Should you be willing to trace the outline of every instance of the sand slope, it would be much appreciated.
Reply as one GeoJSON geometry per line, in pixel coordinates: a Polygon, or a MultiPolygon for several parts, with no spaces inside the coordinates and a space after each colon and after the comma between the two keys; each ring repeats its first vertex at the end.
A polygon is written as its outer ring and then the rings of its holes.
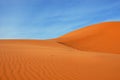
{"type": "Polygon", "coordinates": [[[72,47],[83,51],[90,51],[99,52],[114,53],[120,53],[120,22],[103,22],[105,23],[101,23],[93,25],[77,30],[67,34],[57,39],[57,41],[61,43],[72,47]]]}
{"type": "Polygon", "coordinates": [[[118,54],[110,54],[98,53],[84,52],[70,48],[61,44],[57,43],[53,41],[48,40],[44,41],[30,40],[0,40],[0,80],[120,80],[120,55],[118,54]]]}

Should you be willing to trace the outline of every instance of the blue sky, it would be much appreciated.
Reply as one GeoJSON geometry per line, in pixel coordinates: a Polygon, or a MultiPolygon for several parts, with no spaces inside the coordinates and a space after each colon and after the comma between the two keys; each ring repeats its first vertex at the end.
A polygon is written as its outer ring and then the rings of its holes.
{"type": "Polygon", "coordinates": [[[101,22],[110,21],[120,21],[120,0],[0,0],[0,39],[46,39],[55,38],[67,33],[85,26],[101,22]]]}

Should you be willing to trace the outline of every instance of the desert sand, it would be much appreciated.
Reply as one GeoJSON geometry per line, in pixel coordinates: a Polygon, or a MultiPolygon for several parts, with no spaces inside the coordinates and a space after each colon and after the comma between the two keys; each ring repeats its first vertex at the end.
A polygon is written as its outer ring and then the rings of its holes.
{"type": "Polygon", "coordinates": [[[114,53],[120,53],[120,22],[105,22],[97,24],[96,24],[82,28],[78,30],[72,32],[64,35],[65,36],[61,36],[58,40],[60,42],[67,45],[72,47],[75,48],[76,48],[83,51],[90,51],[99,52],[114,53]]]}
{"type": "MultiPolygon", "coordinates": [[[[120,52],[119,46],[120,42],[116,42],[119,40],[114,41],[114,43],[109,44],[109,40],[111,43],[114,39],[113,38],[118,39],[119,39],[118,35],[113,35],[115,34],[110,35],[110,33],[113,33],[112,30],[117,34],[119,31],[119,27],[116,28],[114,25],[116,31],[117,32],[115,32],[113,27],[107,28],[109,27],[104,28],[105,29],[103,32],[103,28],[98,27],[100,28],[100,32],[97,27],[92,28],[86,27],[86,29],[81,29],[82,32],[77,31],[68,34],[55,40],[0,40],[0,80],[120,80],[120,54],[115,54],[120,52]],[[107,40],[105,44],[104,49],[101,48],[103,47],[99,42],[98,44],[100,38],[98,37],[96,40],[96,36],[93,41],[93,37],[89,36],[91,37],[91,39],[86,36],[90,35],[94,36],[95,35],[92,34],[97,33],[101,32],[100,37],[107,40]],[[94,46],[90,45],[90,44],[95,41],[96,47],[94,52],[94,46]],[[104,37],[108,34],[108,38],[112,37],[111,40],[110,40],[104,37]],[[87,34],[81,34],[85,32],[86,32],[87,29],[87,34]],[[109,33],[105,34],[104,32],[107,31],[109,33]],[[80,38],[84,38],[84,39],[79,41],[80,38]],[[85,45],[84,51],[83,49],[83,45],[85,45]],[[110,49],[108,51],[108,48],[113,48],[112,50],[110,49]],[[81,44],[80,46],[82,40],[83,43],[81,47],[81,44]],[[89,44],[88,48],[85,47],[89,44]],[[89,42],[91,43],[87,42],[87,40],[87,38],[89,42]],[[113,45],[111,46],[106,46],[108,45],[113,45]],[[72,37],[75,36],[75,35],[76,33],[76,37],[72,37]],[[103,33],[102,35],[101,29],[103,33]],[[78,33],[80,33],[79,37],[78,33]],[[74,45],[73,47],[73,43],[75,43],[74,45]],[[68,44],[69,42],[69,45],[65,45],[68,44]],[[90,47],[90,46],[91,46],[91,50],[90,47]],[[109,54],[107,53],[110,52],[109,54]],[[110,53],[115,53],[113,54],[110,53]]],[[[105,24],[108,25],[108,23],[103,23],[99,25],[101,25],[105,24]]],[[[100,36],[98,34],[94,34],[96,35],[100,36]]]]}

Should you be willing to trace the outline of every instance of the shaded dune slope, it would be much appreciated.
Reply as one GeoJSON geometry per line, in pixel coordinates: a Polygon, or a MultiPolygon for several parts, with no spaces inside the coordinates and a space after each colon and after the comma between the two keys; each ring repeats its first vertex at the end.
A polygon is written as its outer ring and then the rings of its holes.
{"type": "Polygon", "coordinates": [[[102,23],[96,24],[83,28],[80,29],[69,33],[65,35],[60,37],[61,38],[56,39],[58,42],[71,47],[84,51],[90,51],[99,52],[114,53],[120,53],[120,22],[106,22],[102,23]]]}
{"type": "Polygon", "coordinates": [[[120,55],[118,54],[108,54],[98,53],[84,52],[67,47],[50,40],[46,41],[28,40],[0,40],[0,80],[120,80],[120,55]]]}

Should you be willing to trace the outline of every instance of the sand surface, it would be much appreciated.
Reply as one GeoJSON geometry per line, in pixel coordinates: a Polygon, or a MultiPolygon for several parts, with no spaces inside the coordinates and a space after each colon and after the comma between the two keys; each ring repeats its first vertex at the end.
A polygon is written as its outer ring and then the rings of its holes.
{"type": "Polygon", "coordinates": [[[120,51],[120,22],[106,22],[102,23],[96,24],[86,27],[80,29],[69,33],[64,35],[64,36],[59,37],[61,38],[56,39],[57,41],[62,43],[68,46],[72,47],[76,49],[78,49],[82,51],[88,51],[99,52],[114,53],[118,53],[119,55],[120,51]]]}
{"type": "Polygon", "coordinates": [[[42,41],[34,40],[0,40],[0,80],[120,80],[120,56],[119,54],[115,54],[97,53],[80,51],[64,45],[51,40],[42,41]]]}

